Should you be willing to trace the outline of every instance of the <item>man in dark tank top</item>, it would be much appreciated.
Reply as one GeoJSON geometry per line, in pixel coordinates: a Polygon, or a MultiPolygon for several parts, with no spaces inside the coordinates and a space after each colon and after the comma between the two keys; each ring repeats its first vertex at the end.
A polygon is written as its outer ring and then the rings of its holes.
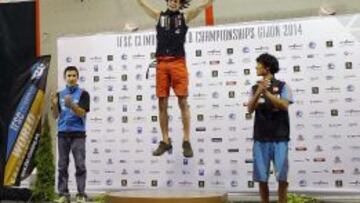
{"type": "Polygon", "coordinates": [[[188,88],[189,78],[186,63],[184,46],[188,29],[187,23],[197,17],[201,11],[213,2],[213,0],[205,0],[201,1],[200,5],[185,12],[181,12],[181,10],[188,7],[190,0],[165,0],[167,4],[167,10],[161,12],[152,7],[146,0],[138,0],[138,2],[148,15],[157,21],[156,29],[157,33],[156,38],[157,36],[156,58],[157,62],[156,73],[156,94],[158,98],[159,106],[159,117],[161,130],[163,138],[158,147],[153,153],[154,156],[159,156],[163,154],[167,151],[171,152],[172,148],[171,138],[169,138],[168,127],[168,113],[167,113],[170,88],[173,88],[175,95],[177,96],[182,118],[184,136],[182,145],[184,157],[193,157],[193,151],[190,142],[190,113],[187,100],[188,94],[188,88]]]}

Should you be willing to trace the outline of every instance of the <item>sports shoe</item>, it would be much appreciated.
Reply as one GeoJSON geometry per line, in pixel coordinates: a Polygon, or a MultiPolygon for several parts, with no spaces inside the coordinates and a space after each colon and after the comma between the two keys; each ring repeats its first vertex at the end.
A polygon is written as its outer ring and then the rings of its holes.
{"type": "Polygon", "coordinates": [[[171,139],[169,139],[169,144],[165,143],[164,141],[160,141],[158,148],[154,151],[153,150],[153,154],[152,152],[153,156],[160,156],[166,152],[166,151],[171,152],[172,148],[171,139]]]}
{"type": "Polygon", "coordinates": [[[184,157],[189,158],[193,157],[193,151],[191,145],[189,141],[184,141],[182,145],[183,151],[183,153],[184,157]]]}
{"type": "Polygon", "coordinates": [[[85,195],[79,194],[77,194],[76,197],[76,203],[85,203],[86,202],[86,198],[85,195]]]}
{"type": "Polygon", "coordinates": [[[53,201],[56,203],[71,203],[70,199],[71,198],[63,195],[60,196],[56,199],[53,201]]]}

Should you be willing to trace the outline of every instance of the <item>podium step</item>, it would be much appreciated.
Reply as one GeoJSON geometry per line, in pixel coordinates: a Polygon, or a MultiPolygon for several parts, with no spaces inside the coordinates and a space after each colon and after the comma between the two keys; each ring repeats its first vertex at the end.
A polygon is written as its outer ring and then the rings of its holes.
{"type": "Polygon", "coordinates": [[[166,190],[162,191],[154,190],[138,190],[134,191],[126,191],[113,193],[109,193],[106,199],[106,203],[170,203],[168,202],[175,203],[223,203],[227,201],[226,193],[211,192],[201,191],[170,191],[166,190]]]}

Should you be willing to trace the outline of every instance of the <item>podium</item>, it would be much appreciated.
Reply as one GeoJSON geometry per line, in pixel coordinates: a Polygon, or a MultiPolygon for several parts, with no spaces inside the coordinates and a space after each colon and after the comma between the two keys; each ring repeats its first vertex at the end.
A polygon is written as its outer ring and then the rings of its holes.
{"type": "Polygon", "coordinates": [[[170,203],[168,202],[175,203],[225,203],[227,199],[226,193],[217,192],[197,191],[191,191],[159,190],[136,190],[132,191],[126,191],[113,193],[109,193],[106,199],[106,203],[170,203]]]}

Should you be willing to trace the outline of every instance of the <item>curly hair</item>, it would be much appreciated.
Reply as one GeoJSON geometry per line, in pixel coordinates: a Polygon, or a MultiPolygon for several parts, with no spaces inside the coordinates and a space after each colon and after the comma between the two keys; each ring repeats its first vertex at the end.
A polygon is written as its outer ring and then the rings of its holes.
{"type": "Polygon", "coordinates": [[[268,67],[270,72],[273,74],[277,73],[279,70],[279,63],[276,57],[267,53],[263,53],[265,54],[262,54],[258,57],[257,57],[256,61],[261,64],[262,64],[266,67],[268,67]]]}
{"type": "MultiPolygon", "coordinates": [[[[181,10],[189,7],[190,5],[190,1],[192,0],[180,0],[180,5],[181,3],[180,10],[181,10]]],[[[168,0],[164,0],[167,2],[168,2],[168,0]]]]}

